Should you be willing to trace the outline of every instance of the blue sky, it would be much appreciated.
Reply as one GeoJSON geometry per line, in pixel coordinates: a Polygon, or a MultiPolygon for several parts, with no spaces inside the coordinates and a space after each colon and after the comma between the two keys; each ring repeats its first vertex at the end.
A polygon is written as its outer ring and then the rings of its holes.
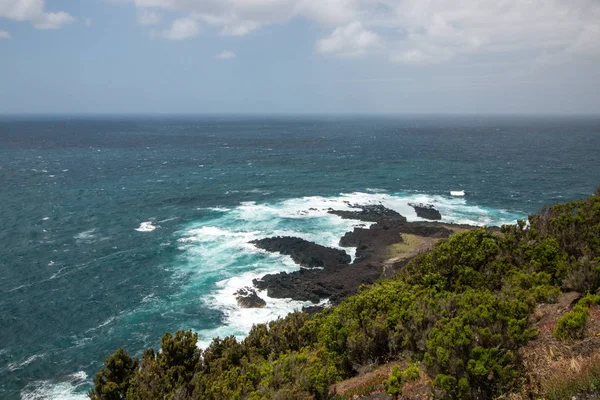
{"type": "Polygon", "coordinates": [[[600,2],[593,0],[311,0],[0,0],[0,113],[338,113],[600,113],[600,2]]]}

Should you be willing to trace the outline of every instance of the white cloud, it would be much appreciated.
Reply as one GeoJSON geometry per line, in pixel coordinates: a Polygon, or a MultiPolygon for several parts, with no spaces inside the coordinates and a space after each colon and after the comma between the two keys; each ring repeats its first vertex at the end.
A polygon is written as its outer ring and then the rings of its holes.
{"type": "Polygon", "coordinates": [[[194,18],[190,17],[185,17],[183,18],[177,19],[174,21],[169,29],[163,31],[161,35],[165,38],[172,40],[181,40],[192,37],[198,35],[200,31],[198,23],[194,18]]]}
{"type": "MultiPolygon", "coordinates": [[[[581,34],[589,24],[600,18],[600,3],[594,0],[573,0],[566,2],[559,0],[533,0],[527,1],[515,0],[495,1],[463,0],[458,8],[456,2],[446,0],[432,0],[428,1],[410,0],[401,1],[381,0],[386,2],[392,12],[382,20],[390,27],[394,27],[402,31],[403,35],[389,38],[390,59],[395,62],[406,63],[439,63],[448,61],[456,57],[478,53],[493,53],[522,52],[521,56],[534,58],[536,54],[547,50],[558,51],[565,51],[581,34]]],[[[596,52],[600,52],[600,48],[596,46],[596,52]]]]}
{"type": "Polygon", "coordinates": [[[12,20],[22,22],[30,22],[34,28],[42,30],[49,29],[58,29],[63,25],[75,21],[75,18],[63,11],[55,12],[45,12],[45,0],[0,0],[0,17],[6,18],[12,20]]]}
{"type": "Polygon", "coordinates": [[[321,54],[328,54],[346,57],[360,56],[364,54],[370,49],[379,45],[380,39],[378,35],[371,31],[364,29],[360,22],[356,21],[343,27],[337,28],[327,37],[319,40],[316,45],[317,52],[321,54]]]}
{"type": "Polygon", "coordinates": [[[354,19],[358,11],[359,0],[196,0],[128,0],[135,4],[141,12],[154,12],[162,10],[179,13],[212,26],[222,35],[237,36],[244,36],[266,25],[285,22],[294,17],[306,18],[311,21],[315,21],[326,26],[333,27],[339,24],[346,24],[354,19]]]}
{"type": "Polygon", "coordinates": [[[253,21],[237,21],[235,22],[230,22],[223,26],[220,33],[226,36],[244,36],[255,30],[261,26],[259,24],[253,21]]]}
{"type": "Polygon", "coordinates": [[[217,59],[223,59],[221,60],[227,59],[231,59],[236,57],[236,55],[234,52],[227,50],[225,50],[214,57],[217,59]]]}
{"type": "Polygon", "coordinates": [[[358,0],[301,0],[296,2],[294,14],[305,17],[311,20],[314,20],[326,25],[340,25],[348,23],[356,19],[359,9],[359,5],[358,0]]]}
{"type": "Polygon", "coordinates": [[[63,25],[75,21],[75,19],[66,12],[59,12],[57,13],[45,13],[37,19],[31,22],[35,28],[41,30],[58,29],[63,25]]]}
{"type": "Polygon", "coordinates": [[[143,9],[138,12],[137,21],[140,25],[155,25],[160,23],[161,19],[160,15],[156,12],[151,10],[145,9],[143,9]]]}
{"type": "MultiPolygon", "coordinates": [[[[331,33],[316,43],[318,53],[337,56],[356,56],[368,54],[373,48],[393,62],[412,64],[445,63],[457,58],[483,54],[519,53],[521,57],[535,58],[545,52],[569,54],[575,57],[600,56],[600,47],[596,44],[600,39],[600,0],[460,0],[322,0],[124,0],[134,3],[141,15],[153,15],[162,11],[177,15],[186,20],[189,27],[195,27],[198,34],[198,24],[206,24],[222,35],[243,36],[269,25],[284,23],[295,18],[304,19],[331,33]]],[[[23,3],[38,3],[43,0],[29,0],[23,3]]],[[[178,38],[195,36],[179,34],[178,38]]],[[[28,13],[24,7],[20,12],[28,13]]],[[[0,0],[0,4],[9,1],[0,0]]]]}
{"type": "Polygon", "coordinates": [[[0,39],[10,39],[12,37],[10,33],[9,32],[0,30],[0,39]]]}

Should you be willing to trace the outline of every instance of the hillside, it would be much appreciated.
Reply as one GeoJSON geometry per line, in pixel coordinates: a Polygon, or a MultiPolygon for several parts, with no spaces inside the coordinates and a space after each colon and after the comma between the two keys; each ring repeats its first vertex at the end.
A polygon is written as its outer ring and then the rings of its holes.
{"type": "MultiPolygon", "coordinates": [[[[592,393],[600,384],[600,369],[595,362],[600,358],[600,340],[596,335],[600,327],[597,290],[600,286],[600,194],[600,190],[588,199],[548,207],[515,225],[504,226],[501,230],[472,229],[438,241],[431,250],[417,255],[392,278],[361,287],[358,293],[343,300],[340,304],[313,315],[294,313],[283,319],[255,326],[242,343],[232,337],[217,339],[203,352],[196,348],[197,334],[181,331],[163,336],[160,353],[148,348],[140,359],[133,359],[122,348],[106,359],[105,366],[96,376],[94,389],[90,393],[91,399],[331,399],[342,399],[384,391],[407,398],[486,399],[497,398],[565,398],[592,393]]],[[[372,398],[387,398],[381,393],[372,398]]]]}

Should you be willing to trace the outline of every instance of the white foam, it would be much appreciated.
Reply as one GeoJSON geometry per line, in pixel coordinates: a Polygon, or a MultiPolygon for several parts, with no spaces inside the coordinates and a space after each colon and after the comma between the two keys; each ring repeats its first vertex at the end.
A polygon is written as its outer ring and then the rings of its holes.
{"type": "Polygon", "coordinates": [[[86,392],[82,392],[80,387],[90,385],[87,375],[84,371],[80,371],[66,376],[61,382],[56,382],[51,380],[37,381],[28,384],[21,392],[21,400],[83,400],[88,398],[86,392]]]}
{"type": "Polygon", "coordinates": [[[99,329],[105,326],[106,326],[114,321],[116,317],[109,317],[108,319],[103,322],[99,325],[95,327],[89,329],[84,332],[87,333],[88,333],[99,329]]]}
{"type": "Polygon", "coordinates": [[[180,217],[171,217],[163,220],[157,221],[160,223],[170,222],[171,221],[176,220],[180,217]]]}
{"type": "Polygon", "coordinates": [[[151,232],[158,228],[152,224],[153,223],[148,221],[146,222],[142,222],[139,227],[135,229],[136,231],[143,232],[151,232]]]}
{"type": "Polygon", "coordinates": [[[450,192],[451,196],[453,196],[460,197],[465,196],[465,191],[463,190],[459,191],[452,191],[450,192]]]}
{"type": "Polygon", "coordinates": [[[207,210],[218,212],[227,212],[231,211],[231,209],[224,207],[208,207],[207,210]]]}
{"type": "MultiPolygon", "coordinates": [[[[304,306],[313,305],[309,302],[296,301],[291,299],[277,299],[267,296],[266,291],[257,290],[257,294],[268,304],[263,308],[242,308],[238,306],[234,293],[244,287],[253,286],[252,280],[261,278],[267,271],[259,269],[255,271],[243,273],[237,276],[216,283],[217,290],[205,299],[205,303],[210,307],[221,310],[224,314],[223,325],[215,329],[198,331],[200,339],[199,346],[204,348],[211,342],[212,338],[234,335],[240,340],[244,338],[255,324],[264,323],[284,317],[290,313],[299,310],[304,306]]],[[[292,263],[290,270],[297,269],[292,263]]]]}
{"type": "Polygon", "coordinates": [[[94,239],[95,237],[95,232],[96,230],[97,229],[93,228],[86,231],[81,232],[73,237],[79,241],[90,241],[94,239]]]}
{"type": "Polygon", "coordinates": [[[389,192],[385,189],[373,188],[366,188],[366,191],[372,193],[384,193],[389,192]]]}

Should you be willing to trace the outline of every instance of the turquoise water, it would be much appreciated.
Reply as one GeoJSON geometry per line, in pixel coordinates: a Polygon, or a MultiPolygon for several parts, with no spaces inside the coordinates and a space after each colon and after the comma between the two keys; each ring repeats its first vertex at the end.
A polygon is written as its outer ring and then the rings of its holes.
{"type": "Polygon", "coordinates": [[[509,224],[546,204],[588,196],[600,183],[600,119],[523,117],[516,118],[430,117],[375,118],[257,118],[225,117],[0,119],[0,216],[2,223],[0,238],[0,398],[82,398],[106,355],[121,345],[134,354],[157,344],[164,331],[192,328],[199,333],[203,345],[216,335],[244,335],[254,323],[270,320],[302,306],[302,302],[268,299],[268,308],[257,310],[239,310],[232,293],[263,274],[298,268],[289,258],[259,251],[247,241],[282,234],[298,236],[325,245],[337,247],[340,236],[361,222],[341,219],[326,212],[328,208],[345,209],[349,204],[381,203],[417,220],[408,202],[433,203],[447,221],[486,225],[509,224]],[[450,196],[450,191],[465,191],[465,197],[450,196]]]}

